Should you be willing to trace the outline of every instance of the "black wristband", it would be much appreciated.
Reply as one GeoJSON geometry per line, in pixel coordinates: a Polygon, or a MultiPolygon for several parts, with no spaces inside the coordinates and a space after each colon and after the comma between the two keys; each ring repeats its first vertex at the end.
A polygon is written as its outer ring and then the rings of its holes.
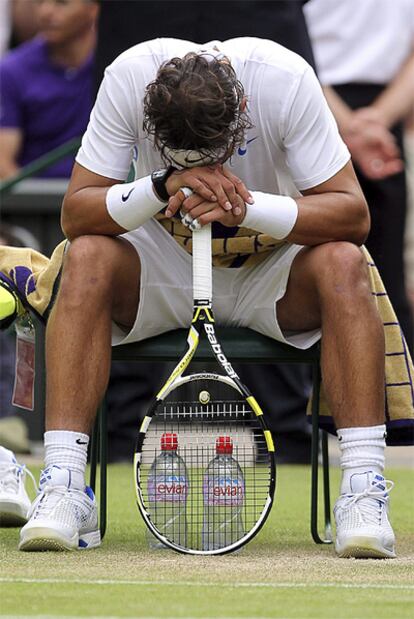
{"type": "Polygon", "coordinates": [[[151,180],[156,194],[161,201],[168,202],[170,196],[167,191],[166,186],[166,182],[173,172],[177,169],[173,166],[169,166],[169,167],[152,172],[151,176],[151,180]]]}

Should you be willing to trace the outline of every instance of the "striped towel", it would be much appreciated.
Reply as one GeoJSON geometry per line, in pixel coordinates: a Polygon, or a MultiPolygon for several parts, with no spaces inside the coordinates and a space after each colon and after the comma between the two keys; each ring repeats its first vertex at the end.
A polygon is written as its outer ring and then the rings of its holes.
{"type": "MultiPolygon", "coordinates": [[[[385,342],[385,417],[387,428],[387,445],[414,445],[414,370],[413,363],[398,321],[375,263],[364,246],[363,251],[368,264],[371,289],[384,326],[385,342]]],[[[335,433],[335,427],[321,386],[320,424],[322,428],[335,433]]],[[[308,414],[310,414],[310,406],[308,406],[308,414]]]]}
{"type": "Polygon", "coordinates": [[[28,309],[45,322],[53,305],[54,299],[58,288],[66,241],[62,241],[55,249],[50,259],[39,252],[29,248],[0,246],[0,281],[5,281],[16,293],[25,308],[28,309]]]}

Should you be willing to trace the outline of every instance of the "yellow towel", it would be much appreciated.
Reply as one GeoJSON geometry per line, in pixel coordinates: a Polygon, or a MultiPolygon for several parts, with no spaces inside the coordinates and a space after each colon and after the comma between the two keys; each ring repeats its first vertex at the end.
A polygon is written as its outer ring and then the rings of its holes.
{"type": "MultiPolygon", "coordinates": [[[[387,445],[404,445],[413,444],[414,440],[414,370],[413,363],[398,321],[377,268],[367,249],[362,247],[369,269],[369,275],[372,293],[375,298],[376,304],[384,325],[385,343],[385,413],[387,429],[387,445]]],[[[331,432],[336,431],[321,384],[320,405],[321,427],[331,432]]],[[[308,406],[308,415],[311,410],[311,401],[308,406]]]]}
{"type": "Polygon", "coordinates": [[[24,307],[33,310],[35,314],[46,320],[52,306],[57,289],[62,264],[66,241],[62,241],[55,249],[50,259],[39,252],[29,248],[0,246],[0,281],[3,280],[15,290],[24,307]]]}

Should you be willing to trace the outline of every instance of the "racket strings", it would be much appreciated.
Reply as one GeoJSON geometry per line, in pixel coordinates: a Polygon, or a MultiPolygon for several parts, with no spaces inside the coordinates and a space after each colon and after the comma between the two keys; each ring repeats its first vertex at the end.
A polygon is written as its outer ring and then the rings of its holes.
{"type": "Polygon", "coordinates": [[[151,520],[161,534],[178,546],[198,550],[213,550],[233,545],[255,526],[265,507],[268,495],[271,473],[271,465],[263,430],[255,415],[244,400],[223,400],[201,405],[196,399],[161,403],[150,425],[142,449],[141,482],[144,498],[151,520]],[[222,463],[216,451],[216,441],[221,436],[230,437],[234,450],[222,463]],[[177,449],[166,458],[165,453],[161,448],[161,438],[166,435],[176,435],[177,449]],[[169,468],[165,466],[165,460],[173,463],[169,468]],[[158,493],[153,491],[154,477],[158,493]]]}

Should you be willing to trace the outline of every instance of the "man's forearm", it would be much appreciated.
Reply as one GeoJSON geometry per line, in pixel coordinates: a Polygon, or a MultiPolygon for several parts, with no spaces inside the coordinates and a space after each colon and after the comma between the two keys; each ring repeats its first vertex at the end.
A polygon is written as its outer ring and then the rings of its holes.
{"type": "MultiPolygon", "coordinates": [[[[369,216],[365,201],[352,194],[333,192],[328,192],[312,196],[305,196],[294,199],[288,197],[259,192],[252,192],[256,202],[252,205],[245,205],[245,215],[239,225],[268,235],[277,240],[283,240],[302,245],[312,246],[334,241],[344,241],[351,242],[359,246],[363,244],[369,231],[369,216]]],[[[204,223],[203,219],[199,217],[199,222],[204,223]]]]}
{"type": "Polygon", "coordinates": [[[325,97],[338,125],[339,130],[342,134],[346,134],[353,119],[353,111],[337,93],[331,86],[323,85],[323,90],[325,97]]]}
{"type": "Polygon", "coordinates": [[[321,194],[304,196],[296,199],[298,206],[298,215],[295,226],[286,239],[293,243],[312,246],[332,241],[346,241],[354,243],[359,246],[363,244],[369,232],[369,213],[362,195],[358,197],[353,194],[331,192],[321,194]]]}
{"type": "MultiPolygon", "coordinates": [[[[354,172],[351,162],[349,162],[332,177],[319,185],[304,191],[302,196],[295,198],[298,209],[296,220],[290,233],[285,237],[289,242],[311,246],[333,241],[346,241],[361,245],[368,235],[370,222],[368,206],[354,172]]],[[[281,196],[274,196],[274,209],[270,201],[267,208],[272,210],[278,219],[278,201],[281,196]]],[[[259,231],[269,233],[266,227],[259,231]]],[[[284,217],[283,211],[280,216],[284,217]]]]}
{"type": "Polygon", "coordinates": [[[0,179],[3,180],[10,178],[18,174],[21,168],[13,161],[9,160],[0,159],[0,179]]]}
{"type": "Polygon", "coordinates": [[[106,195],[108,191],[108,187],[85,187],[64,198],[62,211],[61,222],[62,229],[68,239],[73,240],[79,236],[91,234],[101,235],[116,236],[126,231],[114,221],[110,216],[107,210],[106,203],[106,195]]]}
{"type": "Polygon", "coordinates": [[[92,234],[115,236],[128,231],[136,230],[167,205],[157,197],[152,184],[151,177],[147,176],[130,183],[116,183],[108,188],[88,187],[75,192],[64,204],[62,227],[68,238],[74,238],[81,235],[92,234]]]}
{"type": "Polygon", "coordinates": [[[396,123],[406,117],[412,107],[414,99],[414,52],[402,68],[396,77],[374,102],[372,105],[379,113],[383,119],[384,124],[388,127],[392,127],[396,123]]]}

